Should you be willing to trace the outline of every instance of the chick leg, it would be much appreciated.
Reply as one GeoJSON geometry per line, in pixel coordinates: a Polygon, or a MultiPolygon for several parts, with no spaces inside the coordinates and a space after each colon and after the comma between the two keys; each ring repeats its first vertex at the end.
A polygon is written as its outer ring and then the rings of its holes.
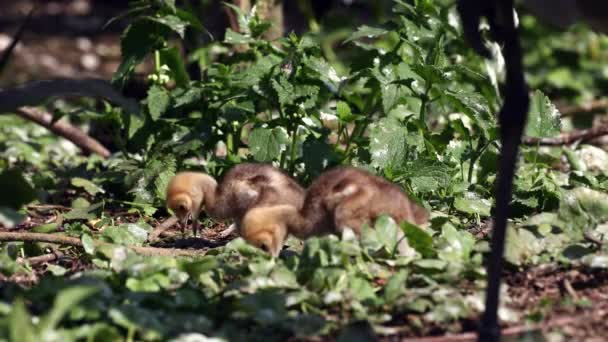
{"type": "Polygon", "coordinates": [[[479,328],[478,341],[499,341],[501,333],[497,315],[502,270],[505,239],[509,209],[512,193],[512,187],[520,141],[526,121],[529,102],[527,86],[523,74],[522,53],[513,16],[513,0],[496,1],[466,0],[459,0],[458,9],[462,18],[466,36],[470,43],[482,54],[489,55],[482,47],[478,26],[482,16],[487,17],[493,35],[498,42],[502,43],[506,69],[505,101],[499,115],[502,150],[498,167],[498,181],[495,195],[496,207],[492,237],[492,250],[487,264],[488,270],[485,310],[479,328]]]}
{"type": "Polygon", "coordinates": [[[200,224],[198,220],[199,215],[198,213],[192,215],[192,228],[193,234],[196,238],[200,225],[200,224]]]}

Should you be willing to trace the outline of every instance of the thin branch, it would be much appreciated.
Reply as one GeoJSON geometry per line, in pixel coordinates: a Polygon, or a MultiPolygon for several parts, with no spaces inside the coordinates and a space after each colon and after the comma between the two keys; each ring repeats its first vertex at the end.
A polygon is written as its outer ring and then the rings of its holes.
{"type": "Polygon", "coordinates": [[[565,106],[559,109],[562,117],[569,116],[573,116],[579,114],[590,114],[598,112],[604,110],[608,109],[608,99],[598,99],[581,105],[571,106],[565,106]]]}
{"type": "Polygon", "coordinates": [[[596,138],[601,136],[608,135],[608,125],[601,125],[593,128],[571,131],[573,132],[563,133],[559,136],[554,138],[547,138],[525,137],[523,139],[523,143],[526,145],[536,145],[553,146],[568,145],[580,141],[588,141],[596,138]]]}
{"type": "Polygon", "coordinates": [[[95,153],[104,158],[108,158],[111,154],[109,150],[96,140],[85,133],[85,132],[65,121],[60,120],[53,123],[53,116],[49,113],[33,107],[21,107],[16,110],[16,114],[30,121],[35,122],[48,129],[52,132],[72,142],[81,149],[89,153],[95,153]]]}
{"type": "Polygon", "coordinates": [[[17,262],[20,264],[24,264],[26,263],[32,265],[48,262],[53,261],[62,257],[64,255],[60,252],[56,250],[55,252],[38,256],[27,258],[17,258],[17,262]]]}
{"type": "Polygon", "coordinates": [[[71,96],[101,98],[120,106],[128,113],[139,113],[139,106],[137,101],[125,97],[120,93],[106,80],[88,78],[90,79],[56,79],[36,81],[24,84],[14,88],[0,89],[0,113],[10,113],[23,106],[36,106],[42,104],[51,98],[71,96]]]}
{"type": "Polygon", "coordinates": [[[160,237],[162,233],[166,231],[173,226],[178,222],[178,218],[174,216],[172,216],[156,226],[154,230],[150,234],[148,238],[148,241],[153,242],[157,240],[159,236],[160,237]]]}
{"type": "MultiPolygon", "coordinates": [[[[18,241],[41,242],[54,243],[63,245],[67,245],[79,247],[84,247],[80,239],[74,237],[52,234],[23,232],[0,232],[0,241],[18,241]]],[[[124,246],[137,253],[148,256],[171,256],[175,257],[180,256],[187,256],[192,257],[206,255],[206,250],[200,250],[173,249],[152,247],[132,246],[124,246]]],[[[112,245],[110,243],[95,241],[95,246],[112,245]]]]}

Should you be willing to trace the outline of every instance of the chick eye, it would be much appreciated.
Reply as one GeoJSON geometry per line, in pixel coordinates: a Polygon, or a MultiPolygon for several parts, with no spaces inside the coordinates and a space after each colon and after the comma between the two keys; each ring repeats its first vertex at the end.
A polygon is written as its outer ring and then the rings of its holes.
{"type": "Polygon", "coordinates": [[[261,249],[265,252],[269,252],[269,249],[267,245],[263,244],[264,245],[260,245],[260,249],[261,249]]]}
{"type": "Polygon", "coordinates": [[[179,205],[178,209],[181,211],[185,211],[187,210],[186,206],[182,204],[183,205],[179,205]]]}

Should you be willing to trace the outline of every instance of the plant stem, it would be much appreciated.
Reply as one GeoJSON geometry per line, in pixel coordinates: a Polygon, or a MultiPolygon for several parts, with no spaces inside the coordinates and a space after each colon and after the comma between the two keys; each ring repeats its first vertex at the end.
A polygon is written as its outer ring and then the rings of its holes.
{"type": "Polygon", "coordinates": [[[292,138],[290,150],[290,165],[289,170],[291,174],[295,171],[295,163],[297,148],[297,134],[298,126],[296,122],[295,126],[292,131],[292,138]]]}
{"type": "Polygon", "coordinates": [[[155,71],[157,75],[160,75],[161,62],[160,61],[160,52],[159,50],[155,50],[154,53],[155,71]]]}

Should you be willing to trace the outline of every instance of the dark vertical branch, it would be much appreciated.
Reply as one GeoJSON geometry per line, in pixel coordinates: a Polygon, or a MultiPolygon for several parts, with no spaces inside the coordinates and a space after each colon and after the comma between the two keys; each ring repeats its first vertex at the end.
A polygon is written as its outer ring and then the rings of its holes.
{"type": "Polygon", "coordinates": [[[522,52],[517,31],[514,21],[513,4],[512,0],[499,1],[496,8],[497,12],[495,18],[489,18],[493,34],[498,41],[503,43],[503,54],[505,59],[506,73],[505,100],[499,116],[502,149],[499,164],[498,182],[495,195],[496,203],[495,219],[492,234],[492,248],[487,267],[488,271],[488,279],[485,311],[480,325],[479,336],[479,341],[498,341],[500,336],[500,329],[497,315],[499,300],[505,240],[509,211],[509,205],[512,196],[513,178],[515,173],[518,151],[527,117],[529,101],[527,86],[524,77],[522,59],[522,52]]]}
{"type": "Polygon", "coordinates": [[[522,134],[526,123],[529,102],[527,86],[524,78],[522,60],[522,52],[514,21],[513,0],[496,0],[492,1],[476,0],[459,0],[458,9],[461,15],[465,36],[471,45],[482,55],[488,56],[488,51],[483,45],[478,28],[481,17],[486,17],[489,22],[492,34],[497,41],[503,45],[503,53],[506,69],[505,100],[499,116],[502,149],[498,167],[498,181],[495,191],[496,207],[492,237],[492,249],[487,265],[488,272],[485,309],[479,329],[479,341],[500,341],[500,328],[497,315],[503,263],[504,248],[509,209],[512,193],[513,179],[515,172],[518,152],[522,134]]]}

